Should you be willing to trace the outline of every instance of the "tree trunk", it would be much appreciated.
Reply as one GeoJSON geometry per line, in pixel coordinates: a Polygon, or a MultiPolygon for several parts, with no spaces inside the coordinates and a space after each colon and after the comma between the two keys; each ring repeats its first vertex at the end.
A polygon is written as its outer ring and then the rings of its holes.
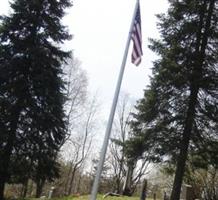
{"type": "MultiPolygon", "coordinates": [[[[11,121],[11,129],[6,133],[8,134],[7,143],[4,149],[0,159],[0,196],[0,200],[3,200],[4,198],[4,194],[5,184],[8,180],[10,176],[10,174],[8,170],[9,169],[11,156],[14,144],[14,140],[16,139],[15,131],[16,132],[18,120],[19,119],[20,107],[16,105],[13,113],[11,116],[12,120],[11,121]]],[[[19,99],[17,105],[19,105],[20,101],[19,99]]]]}
{"type": "Polygon", "coordinates": [[[23,184],[22,188],[21,197],[24,199],[26,197],[28,188],[28,178],[23,184]]]}
{"type": "Polygon", "coordinates": [[[30,179],[29,183],[29,187],[27,191],[28,191],[27,195],[29,196],[33,196],[34,186],[34,181],[30,179]]]}
{"type": "Polygon", "coordinates": [[[123,195],[130,196],[132,195],[132,188],[131,190],[132,183],[132,179],[134,167],[134,162],[129,162],[127,172],[126,177],[123,188],[123,195]]]}
{"type": "Polygon", "coordinates": [[[176,171],[170,200],[179,200],[180,198],[181,189],[185,168],[188,152],[189,144],[190,142],[195,115],[199,89],[202,76],[202,69],[205,56],[205,53],[208,40],[208,35],[210,27],[211,22],[211,18],[214,8],[215,0],[211,0],[209,3],[209,7],[207,11],[207,1],[204,1],[200,12],[200,16],[199,29],[197,34],[196,55],[195,61],[194,68],[191,81],[190,92],[189,104],[184,128],[183,135],[180,148],[180,152],[178,158],[176,171]],[[206,21],[204,28],[204,21],[206,21]]]}
{"type": "Polygon", "coordinates": [[[37,198],[41,198],[40,197],[42,193],[42,191],[45,181],[45,180],[39,179],[38,181],[37,179],[36,188],[36,193],[35,197],[37,198]]]}
{"type": "Polygon", "coordinates": [[[68,193],[68,184],[70,179],[70,175],[72,171],[72,164],[71,162],[69,170],[67,174],[67,178],[64,189],[64,195],[67,195],[68,193]]]}
{"type": "Polygon", "coordinates": [[[0,161],[1,162],[0,171],[0,200],[3,200],[4,198],[4,194],[5,184],[7,181],[10,175],[8,169],[10,164],[10,160],[13,144],[14,137],[13,139],[14,134],[11,134],[9,133],[8,143],[7,144],[4,150],[3,149],[3,154],[0,161]]]}
{"type": "MultiPolygon", "coordinates": [[[[117,177],[116,178],[116,191],[115,192],[119,194],[120,194],[122,189],[121,188],[121,177],[122,173],[124,166],[123,168],[124,162],[124,155],[122,155],[122,156],[119,167],[119,172],[117,177]]],[[[123,150],[124,152],[124,149],[123,150]]]]}
{"type": "Polygon", "coordinates": [[[80,186],[82,177],[80,173],[79,176],[79,178],[78,179],[76,192],[79,193],[80,193],[80,186]]]}
{"type": "Polygon", "coordinates": [[[156,193],[154,193],[153,196],[153,200],[156,200],[156,193]]]}
{"type": "Polygon", "coordinates": [[[183,135],[180,148],[180,152],[178,158],[176,171],[174,181],[171,197],[171,200],[179,200],[180,198],[181,189],[185,168],[188,152],[189,145],[192,131],[193,123],[194,125],[195,111],[197,102],[197,98],[199,89],[199,87],[195,85],[197,84],[193,84],[191,88],[191,92],[190,96],[189,105],[186,118],[184,132],[183,130],[183,135]]]}
{"type": "Polygon", "coordinates": [[[145,178],[142,185],[142,192],[141,190],[140,200],[146,200],[147,192],[147,181],[145,178]]]}
{"type": "Polygon", "coordinates": [[[4,198],[4,193],[5,183],[4,179],[0,179],[0,200],[3,200],[4,198]]]}
{"type": "Polygon", "coordinates": [[[115,191],[114,192],[118,194],[120,194],[120,182],[121,184],[119,176],[117,177],[116,178],[116,182],[115,191]]]}
{"type": "Polygon", "coordinates": [[[171,200],[179,200],[180,198],[181,188],[184,174],[185,168],[188,152],[189,143],[191,134],[191,127],[192,126],[188,127],[190,130],[184,135],[182,143],[182,146],[180,150],[180,154],[178,159],[176,171],[174,181],[173,188],[171,196],[171,200]]]}
{"type": "Polygon", "coordinates": [[[77,168],[76,164],[73,169],[71,178],[69,186],[68,195],[70,195],[72,191],[73,185],[75,174],[77,168]]]}

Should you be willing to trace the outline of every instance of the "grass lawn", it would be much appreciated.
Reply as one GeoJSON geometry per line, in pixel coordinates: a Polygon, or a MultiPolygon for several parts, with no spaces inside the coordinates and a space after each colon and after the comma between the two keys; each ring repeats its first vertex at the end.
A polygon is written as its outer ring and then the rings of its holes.
{"type": "MultiPolygon", "coordinates": [[[[97,199],[100,200],[139,200],[139,197],[126,197],[128,196],[115,197],[109,196],[105,198],[103,198],[103,195],[98,195],[97,199]]],[[[51,200],[89,200],[89,195],[85,195],[87,196],[72,197],[67,197],[60,199],[56,198],[58,199],[55,198],[51,200]]],[[[152,199],[148,199],[148,198],[145,200],[154,200],[152,199]]]]}
{"type": "MultiPolygon", "coordinates": [[[[139,197],[126,197],[128,196],[115,197],[109,196],[103,199],[103,195],[98,195],[97,198],[97,200],[139,200],[139,197]]],[[[50,199],[52,200],[89,200],[89,195],[85,195],[83,196],[75,197],[71,197],[55,198],[50,199]]],[[[154,199],[148,198],[145,199],[148,200],[152,200],[154,199]]],[[[155,199],[158,200],[160,199],[155,199]]]]}

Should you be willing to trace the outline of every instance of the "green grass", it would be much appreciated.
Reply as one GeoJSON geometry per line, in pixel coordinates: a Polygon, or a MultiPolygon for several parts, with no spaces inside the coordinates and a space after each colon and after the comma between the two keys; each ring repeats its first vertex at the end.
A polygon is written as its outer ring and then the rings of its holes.
{"type": "MultiPolygon", "coordinates": [[[[105,198],[103,198],[103,195],[98,195],[97,198],[97,200],[139,200],[139,197],[131,197],[123,196],[117,197],[109,196],[105,198]]],[[[50,200],[89,200],[89,197],[91,196],[87,195],[82,195],[80,196],[71,196],[59,198],[53,198],[50,200]]],[[[41,199],[32,198],[30,199],[25,199],[28,200],[39,200],[41,199]]],[[[145,199],[148,200],[152,200],[154,199],[148,198],[145,199]]],[[[47,198],[46,200],[48,200],[47,198]]]]}
{"type": "MultiPolygon", "coordinates": [[[[105,198],[103,198],[103,195],[98,195],[97,198],[97,200],[139,200],[139,197],[131,197],[123,196],[117,197],[109,196],[105,198]]],[[[87,195],[81,195],[83,196],[75,197],[70,197],[56,198],[52,198],[52,200],[89,200],[89,197],[91,196],[87,195]]],[[[152,200],[154,199],[146,198],[146,200],[152,200]]]]}

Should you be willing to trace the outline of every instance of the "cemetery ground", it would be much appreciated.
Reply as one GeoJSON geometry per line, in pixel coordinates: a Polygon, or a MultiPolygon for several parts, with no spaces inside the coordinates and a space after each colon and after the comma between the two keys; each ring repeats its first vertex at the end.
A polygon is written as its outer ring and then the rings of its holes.
{"type": "MultiPolygon", "coordinates": [[[[103,195],[98,195],[97,198],[97,200],[139,200],[140,198],[139,196],[135,196],[131,197],[125,196],[115,197],[109,196],[105,198],[103,198],[103,195]]],[[[82,195],[80,196],[72,196],[57,198],[51,198],[50,200],[89,200],[90,195],[82,195]]],[[[23,199],[26,200],[48,200],[47,198],[25,198],[27,199],[23,199]]],[[[153,198],[146,198],[146,200],[153,200],[153,198]]],[[[155,199],[158,200],[160,199],[155,199]]],[[[20,198],[19,200],[21,200],[20,198]]]]}

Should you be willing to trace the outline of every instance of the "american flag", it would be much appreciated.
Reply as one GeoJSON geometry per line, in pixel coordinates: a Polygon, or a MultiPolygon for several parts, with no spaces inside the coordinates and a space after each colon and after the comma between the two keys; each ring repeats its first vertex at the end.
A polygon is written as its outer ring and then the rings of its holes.
{"type": "Polygon", "coordinates": [[[132,33],[131,37],[133,41],[132,60],[132,63],[136,65],[137,67],[141,62],[141,56],[143,55],[142,48],[142,43],[141,26],[141,22],[140,11],[140,7],[138,4],[138,6],[135,17],[134,21],[133,30],[132,28],[132,33]]]}

